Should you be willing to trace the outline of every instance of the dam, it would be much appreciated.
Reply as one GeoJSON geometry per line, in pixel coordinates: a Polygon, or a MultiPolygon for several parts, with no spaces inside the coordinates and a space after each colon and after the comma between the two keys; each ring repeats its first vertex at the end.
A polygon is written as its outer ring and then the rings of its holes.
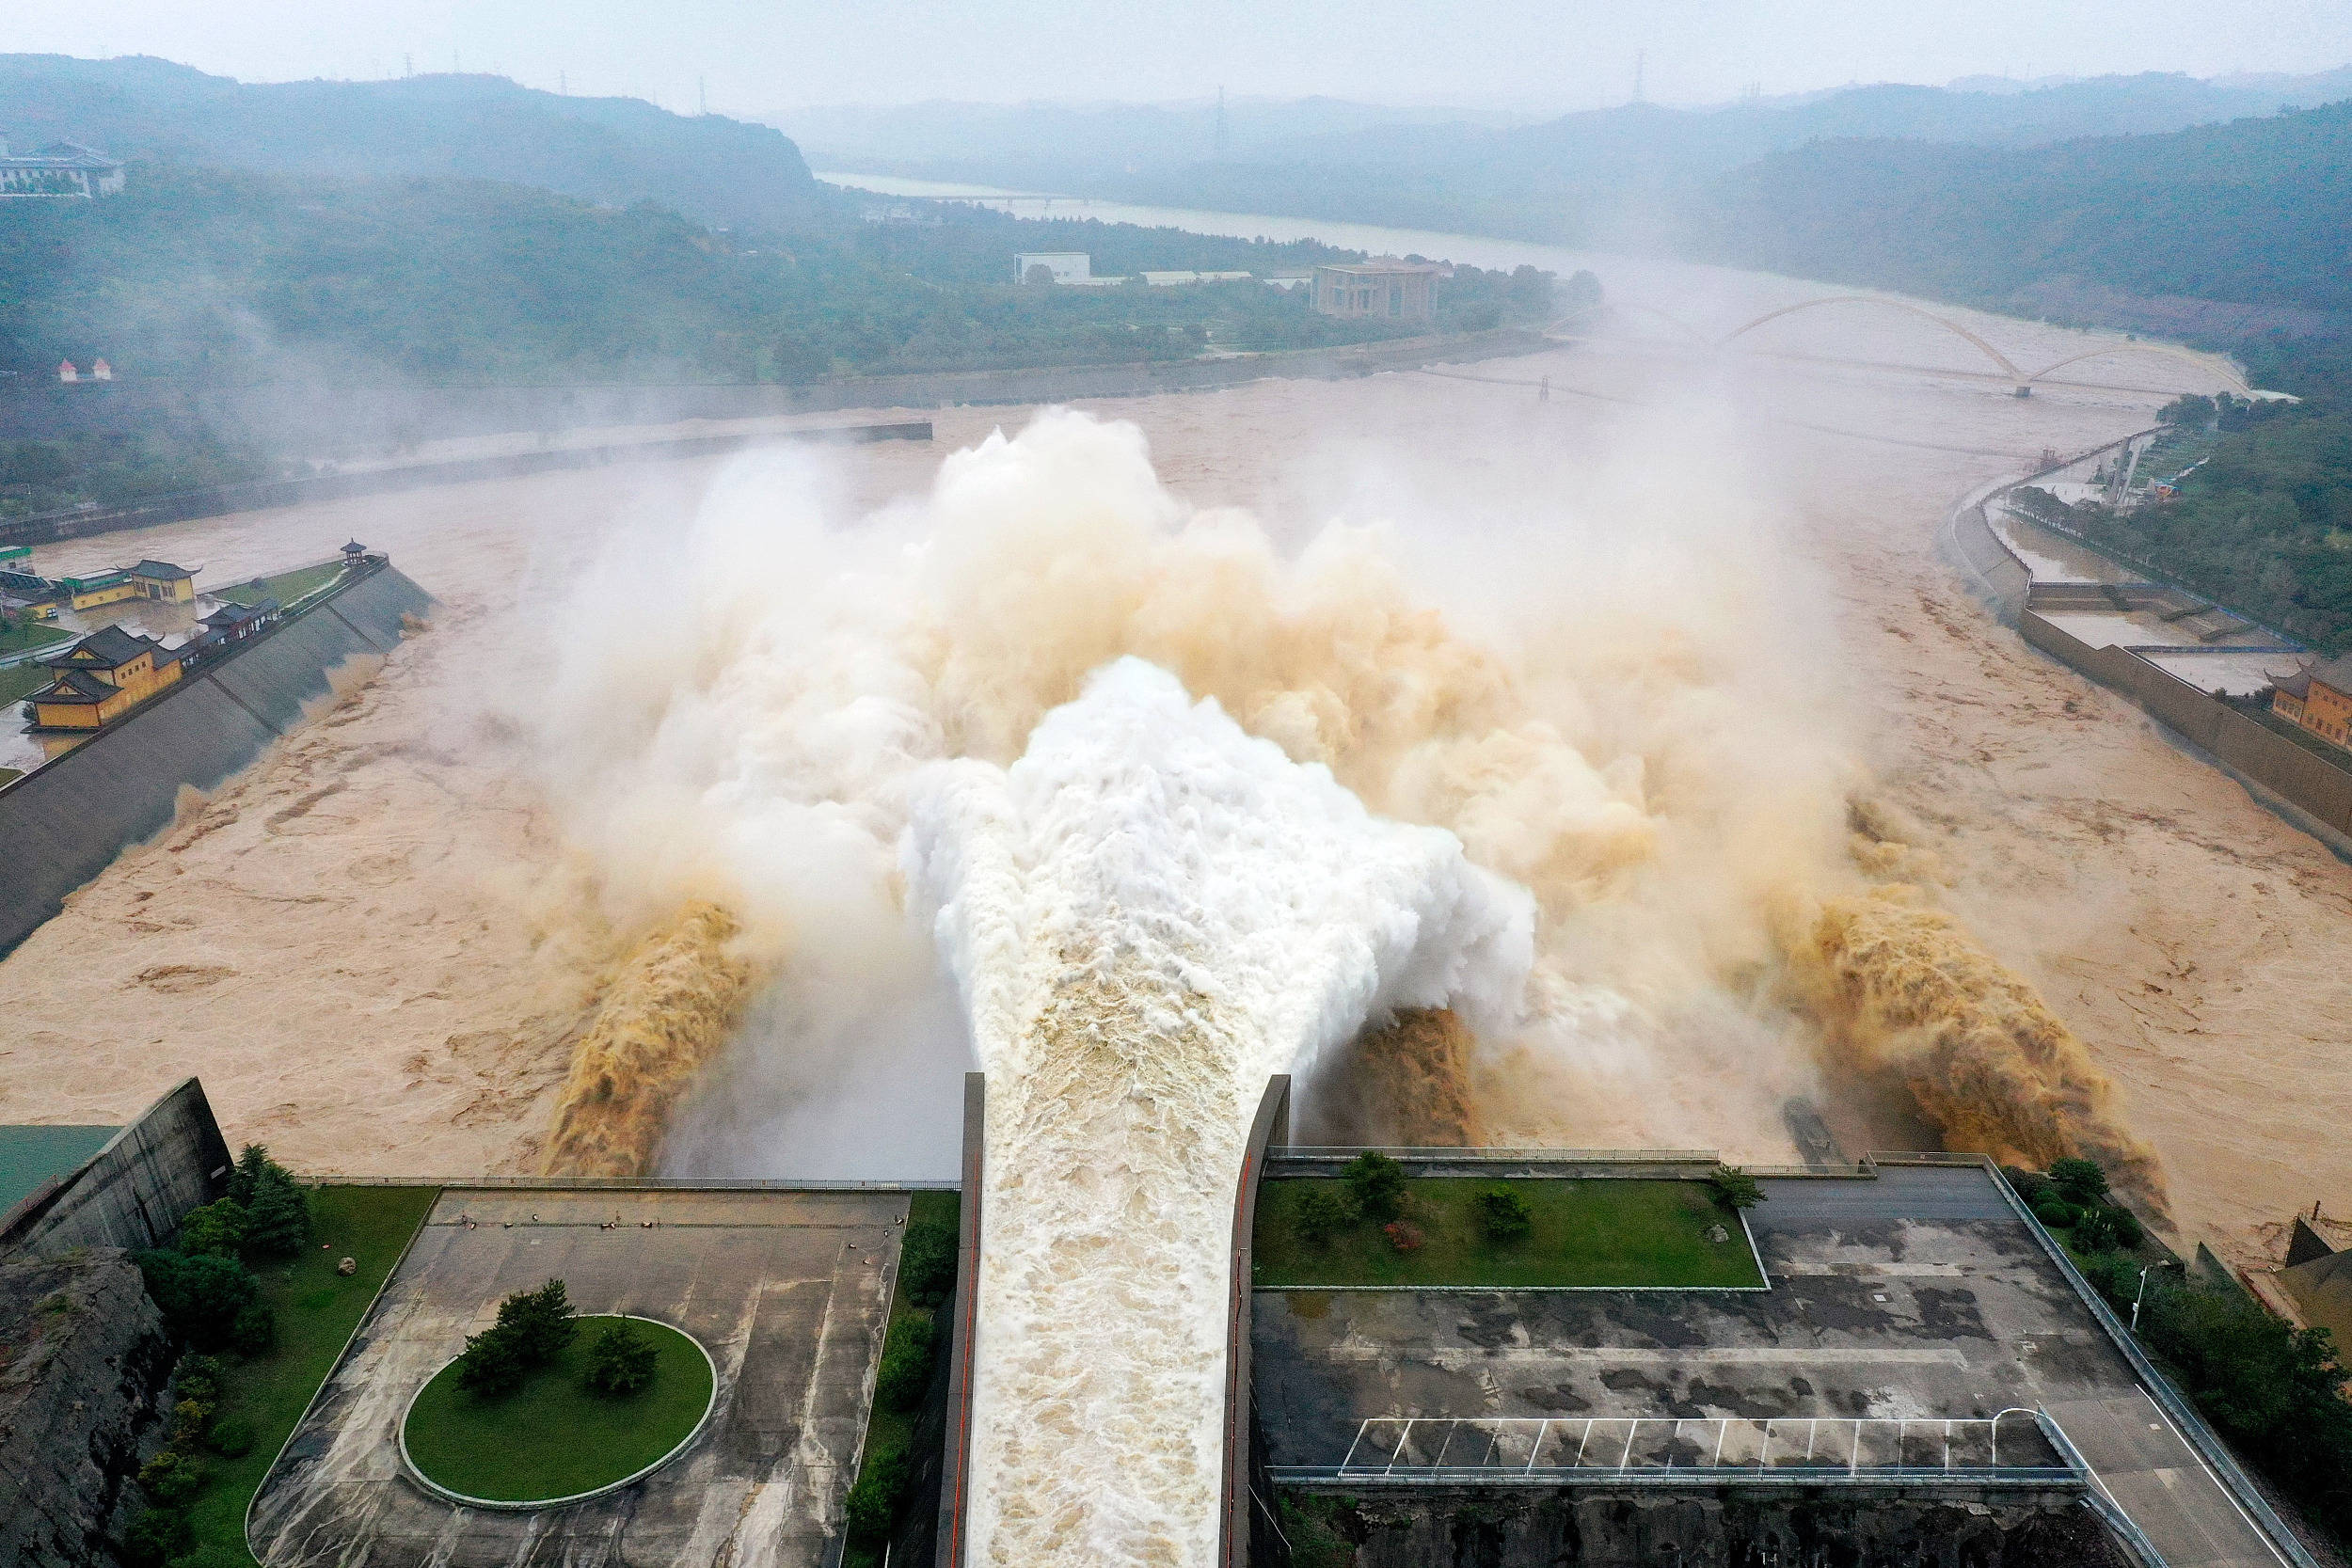
{"type": "MultiPolygon", "coordinates": [[[[1791,846],[1848,872],[1850,753],[1815,743],[1841,718],[1779,657],[1788,626],[1811,627],[1804,582],[1770,575],[1769,550],[1740,553],[1739,534],[1778,541],[1770,506],[1747,503],[1737,484],[1701,486],[1687,508],[1644,510],[1642,487],[1658,483],[1656,461],[1613,482],[1601,516],[1655,547],[1678,515],[1729,520],[1677,549],[1672,581],[1684,610],[1588,628],[1573,615],[1545,654],[1594,676],[1576,703],[1512,708],[1491,666],[1433,629],[1420,591],[1467,556],[1494,557],[1528,575],[1480,497],[1444,515],[1479,540],[1438,562],[1323,544],[1333,576],[1263,568],[1230,517],[1182,534],[1169,520],[1263,501],[1275,459],[1268,432],[1304,441],[1327,418],[1406,453],[1440,422],[1450,485],[1472,454],[1502,475],[1490,512],[1554,522],[1540,499],[1556,448],[1591,437],[1564,409],[1572,375],[1613,396],[1629,354],[1551,351],[1488,384],[1387,375],[1318,390],[1244,387],[1192,401],[1106,402],[1100,412],[1147,434],[1182,507],[1148,484],[1111,443],[1080,442],[1067,429],[990,446],[998,415],[939,410],[944,435],[964,445],[942,479],[919,454],[879,452],[855,479],[876,507],[929,484],[991,528],[1011,479],[1053,440],[1083,461],[1084,503],[1021,519],[1068,528],[1112,518],[1110,547],[1061,549],[1066,538],[877,528],[860,531],[768,509],[726,543],[764,553],[731,557],[687,526],[739,466],[630,476],[631,502],[678,523],[658,549],[639,547],[619,607],[586,623],[632,628],[640,610],[655,636],[605,639],[580,729],[554,734],[477,712],[462,677],[396,688],[346,748],[352,786],[295,816],[305,839],[261,827],[318,792],[264,766],[240,816],[173,855],[182,887],[229,885],[233,844],[249,865],[355,865],[384,848],[412,868],[405,886],[303,905],[299,918],[326,934],[290,960],[286,919],[260,899],[200,933],[234,1039],[182,1004],[171,1025],[232,1122],[331,1180],[444,1177],[448,1210],[415,1264],[474,1294],[395,1274],[387,1301],[434,1303],[397,1367],[431,1362],[523,1278],[533,1239],[580,1258],[602,1305],[625,1309],[625,1243],[580,1194],[823,1193],[823,1182],[958,1180],[964,1227],[963,1295],[943,1322],[961,1325],[911,1426],[914,1497],[893,1519],[891,1561],[1005,1560],[997,1546],[1168,1549],[1171,1560],[1279,1561],[1285,1539],[1343,1543],[1359,1562],[1555,1559],[1570,1540],[1590,1560],[1651,1560],[1663,1545],[1751,1560],[1822,1538],[1909,1549],[1910,1543],[1967,1540],[1985,1560],[2131,1560],[2133,1533],[2207,1544],[2166,1560],[2269,1560],[2228,1522],[2239,1515],[2220,1462],[2213,1462],[1982,1166],[1912,1165],[1765,1176],[1769,1196],[1694,1247],[1729,1249],[1770,1283],[1661,1288],[1621,1283],[1532,1287],[1302,1282],[1252,1275],[1289,1237],[1286,1195],[1389,1138],[1294,1148],[1261,1094],[1278,1070],[1306,1081],[1368,1020],[1398,1006],[1471,1006],[1479,977],[1514,973],[1506,902],[1426,845],[1245,821],[1252,797],[1228,782],[1180,794],[1200,840],[1197,863],[1245,917],[1150,898],[1149,855],[1101,868],[1115,899],[1063,895],[1079,858],[1056,848],[1057,811],[1108,844],[1147,838],[1136,788],[1089,796],[1078,784],[1121,782],[1079,746],[1024,755],[1039,719],[1079,696],[1076,681],[1120,653],[1131,627],[1101,633],[1113,610],[1133,615],[1152,664],[1225,715],[1327,771],[1385,820],[1443,820],[1471,847],[1468,871],[1502,865],[1569,912],[1597,890],[1640,902],[1640,870],[1658,844],[1705,847],[1696,860],[1740,873],[1785,871],[1791,846]],[[845,881],[916,877],[889,851],[906,775],[864,770],[931,743],[924,724],[954,714],[946,773],[920,781],[938,876],[924,934],[966,959],[956,998],[986,1020],[983,1107],[1003,1135],[895,1141],[900,1118],[940,1121],[963,1062],[872,1028],[866,1056],[824,1056],[830,1020],[816,1008],[746,1029],[741,1049],[707,1057],[711,1089],[685,1102],[660,1174],[615,1187],[521,1173],[534,1164],[564,1044],[592,1016],[612,953],[591,940],[611,908],[583,898],[500,901],[549,884],[554,844],[609,856],[615,886],[689,891],[662,879],[715,844],[755,857],[781,842],[808,851],[756,862],[779,886],[818,848],[845,881]],[[1104,1422],[1082,1400],[1055,1412],[1057,1436],[1106,1439],[1062,1471],[1002,1413],[1017,1378],[1023,1399],[1050,1397],[1072,1357],[1117,1338],[1089,1315],[1131,1307],[1157,1338],[1130,1363],[1174,1367],[1184,1409],[1104,1422]],[[857,1124],[897,1168],[788,1166],[807,1144],[776,1133],[776,1088],[758,1046],[812,1042],[805,1060],[895,1090],[889,1115],[857,1124]],[[754,700],[796,702],[928,637],[955,656],[920,672],[953,701],[893,708],[902,668],[803,732],[754,700]],[[656,777],[669,813],[613,810],[610,797],[526,805],[512,780],[607,749],[614,778],[656,777]],[[1533,845],[1504,830],[1529,815],[1469,810],[1476,784],[1504,773],[1558,789],[1535,798],[1556,813],[1533,845]],[[906,638],[859,640],[850,594],[833,584],[892,584],[927,618],[906,638]],[[1046,1233],[1061,1229],[1098,1257],[1163,1250],[1175,1261],[1141,1282],[1087,1276],[1046,1233]],[[791,651],[850,648],[806,686],[762,687],[760,641],[791,651]],[[1010,1323],[988,1292],[1015,1273],[1051,1291],[1066,1323],[1010,1323]],[[1254,834],[1309,867],[1311,887],[1250,879],[1227,868],[1254,834]],[[1080,586],[1041,607],[974,569],[1003,551],[1036,546],[1028,583],[1080,586]],[[1093,1091],[1067,1065],[1104,1050],[1151,1069],[1135,1095],[1093,1091]],[[628,676],[676,665],[688,697],[640,712],[628,676]],[[1338,941],[1295,963],[1286,923],[1372,933],[1361,953],[1338,941]],[[1204,1088],[1149,1054],[1158,1040],[1206,1052],[1215,1082],[1204,1088]],[[1441,752],[1423,747],[1426,712],[1477,715],[1476,734],[1441,752]],[[355,1007],[323,1026],[302,1009],[263,1005],[283,973],[323,1007],[355,1007]],[[723,818],[701,810],[784,777],[758,814],[723,818]],[[1046,1480],[1052,1512],[1007,1506],[1024,1465],[1046,1480]],[[1108,1162],[1055,1113],[1143,1147],[1108,1162]],[[767,546],[820,532],[854,570],[767,546]],[[1270,1199],[1263,1227],[1225,1195],[1252,1170],[1270,1199]],[[458,870],[418,849],[420,813],[442,821],[458,870]],[[1106,937],[1104,910],[1149,911],[1145,941],[1106,937]],[[1196,633],[1248,629],[1272,673],[1229,658],[1231,641],[1196,633]],[[1609,764],[1648,754],[1703,765],[1645,777],[1609,764]],[[2163,1478],[2209,1476],[2169,1518],[2163,1478]],[[1248,984],[1208,984],[1236,938],[1248,984]],[[1167,1227],[1138,1207],[1182,1175],[1167,1227]],[[1133,1482],[1099,1483],[1122,1450],[1141,1455],[1133,1482]],[[924,575],[893,578],[910,544],[929,544],[924,575]],[[1043,1194],[1034,1173],[1060,1169],[1088,1189],[1043,1194]],[[1389,571],[1414,592],[1340,593],[1389,571]],[[1518,381],[1554,376],[1559,399],[1542,406],[1518,381]],[[1018,624],[1030,640],[1017,650],[991,641],[991,628],[1018,624]],[[1768,731],[1741,719],[1793,712],[1805,722],[1768,731]]],[[[2059,793],[1983,800],[1950,725],[1998,727],[2000,745],[2046,762],[2049,677],[1969,628],[1964,604],[1926,582],[1925,533],[1908,544],[1884,519],[1928,517],[1980,473],[2032,454],[2048,428],[2103,436],[2144,412],[2051,388],[2030,401],[1988,400],[1959,370],[1925,388],[1808,369],[1759,374],[1811,400],[1814,430],[1774,423],[1768,468],[1804,499],[1799,530],[1872,610],[1858,634],[1870,655],[1839,669],[1899,719],[1917,718],[1931,780],[1893,769],[1888,797],[1947,805],[1961,824],[1933,837],[1994,932],[2035,930],[2019,880],[2054,875],[2020,820],[2038,830],[2073,809],[2059,793]],[[1958,720],[1921,694],[1962,684],[1990,695],[1958,720]]],[[[1641,905],[1642,921],[1578,932],[1578,969],[1556,965],[1546,994],[1564,1053],[1615,1029],[1619,1074],[1482,1083],[1474,1106],[1487,1125],[1463,1133],[1451,1165],[1391,1149],[1409,1180],[1500,1181],[1531,1188],[1540,1213],[1556,1191],[1635,1189],[1669,1207],[1718,1157],[1762,1170],[1787,1154],[1777,1110],[1791,1086],[1769,1036],[1708,985],[1706,1008],[1663,1021],[1567,981],[1595,974],[1683,977],[1684,933],[1711,940],[1744,892],[1692,877],[1691,896],[1641,905]]],[[[665,1489],[695,1476],[723,1475],[739,1517],[772,1521],[790,1487],[790,1528],[769,1536],[813,1561],[839,1543],[862,1463],[860,1434],[877,1431],[869,1386],[878,1379],[900,1227],[890,1206],[805,1204],[775,1228],[824,1233],[833,1250],[800,1236],[728,1286],[753,1301],[832,1290],[844,1337],[829,1341],[796,1308],[767,1326],[754,1310],[741,1338],[697,1318],[695,1336],[729,1351],[800,1344],[824,1375],[721,1373],[742,1439],[700,1472],[690,1457],[641,1483],[666,1542],[692,1541],[712,1517],[665,1489]]],[[[362,537],[390,539],[449,601],[437,633],[459,677],[512,647],[485,629],[546,577],[584,570],[587,536],[617,526],[596,485],[564,477],[459,490],[362,537]]],[[[2161,1080],[2130,1079],[2129,1119],[2160,1147],[2186,1223],[2217,1227],[2302,1178],[2274,1149],[2241,1187],[2199,1178],[2199,1121],[2161,1080]]],[[[190,959],[128,922],[74,921],[75,993],[124,1038],[160,1032],[139,1006],[190,959]]],[[[416,1502],[381,1436],[387,1413],[359,1390],[328,1391],[294,1457],[331,1452],[365,1497],[416,1502]]],[[[855,901],[743,907],[814,937],[787,956],[823,996],[850,958],[896,961],[855,901]]],[[[8,1087],[15,1114],[119,1119],[68,1095],[122,1100],[136,1076],[113,1059],[8,1087]]],[[[2119,751],[2113,780],[2069,785],[2125,796],[2184,767],[2135,731],[2085,718],[2088,733],[2119,751]]],[[[51,979],[0,967],[0,992],[36,1024],[27,1059],[55,1063],[78,1037],[41,994],[51,979]]],[[[589,1503],[536,1539],[596,1562],[626,1501],[589,1503]]],[[[511,1517],[465,1521],[450,1561],[509,1561],[532,1528],[511,1517]]],[[[360,1517],[265,1497],[254,1517],[288,1527],[265,1537],[273,1568],[302,1558],[304,1520],[360,1517]]],[[[1225,755],[1137,691],[1121,734],[1225,755]]],[[[1923,863],[1899,816],[1864,814],[1866,854],[1908,871],[1923,863]]],[[[2053,1005],[2122,1073],[2131,1063],[2093,998],[2053,1005]]],[[[97,893],[127,902],[157,870],[102,872],[97,893]]],[[[1831,1106],[1846,1148],[1920,1147],[1856,1139],[1864,1109],[1831,1106]]],[[[448,1512],[416,1514],[398,1532],[413,1543],[452,1528],[448,1512]]],[[[261,530],[232,518],[205,536],[249,549],[261,530]]],[[[663,1267],[691,1270],[683,1224],[670,1227],[663,1267]]],[[[1687,479],[1688,443],[1662,449],[1687,479]]],[[[2200,797],[2197,811],[2227,814],[2229,802],[2200,797]]]]}

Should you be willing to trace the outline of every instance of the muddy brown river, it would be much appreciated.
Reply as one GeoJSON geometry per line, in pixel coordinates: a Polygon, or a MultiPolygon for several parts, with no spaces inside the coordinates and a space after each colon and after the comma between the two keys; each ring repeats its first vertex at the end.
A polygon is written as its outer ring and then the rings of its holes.
{"type": "MultiPolygon", "coordinates": [[[[1400,506],[1484,535],[1488,519],[1603,461],[1719,465],[1776,515],[1787,556],[1754,657],[1795,661],[1834,702],[1858,768],[1909,822],[1942,904],[2036,988],[2122,1088],[2121,1117],[2163,1160],[2180,1231],[2246,1261],[2271,1254],[2295,1210],[2352,1200],[2352,1163],[2340,1133],[2352,1108],[2352,870],[2167,737],[2135,707],[2028,649],[1974,601],[1934,546],[1952,499],[2055,449],[2083,450],[2143,427],[2169,395],[2223,384],[2187,362],[2103,360],[2020,401],[1963,341],[1902,312],[1842,307],[1792,316],[1751,339],[1762,353],[1711,360],[1629,309],[1620,338],[1519,358],[1337,383],[1269,380],[1224,391],[1089,404],[1143,429],[1163,481],[1187,501],[1308,523],[1400,506]]],[[[516,713],[554,656],[552,604],[610,529],[690,514],[723,467],[755,455],[504,481],[167,526],[37,551],[52,575],[151,555],[202,567],[199,587],[318,557],[356,536],[439,596],[446,611],[335,708],[100,877],[0,967],[0,1121],[119,1122],[188,1072],[199,1073],[233,1140],[257,1139],[308,1171],[456,1176],[534,1168],[555,1090],[619,940],[581,915],[587,869],[566,849],[532,776],[516,713]]],[[[1832,291],[1785,279],[1487,246],[1470,260],[1591,264],[1613,297],[1717,335],[1771,308],[1832,291]]],[[[1020,408],[940,409],[934,445],[856,448],[835,468],[850,511],[926,489],[943,454],[1025,420],[1020,408]]],[[[2083,334],[1950,311],[2028,368],[2080,351],[2083,334]]],[[[1790,1157],[1780,1128],[1720,1127],[1716,1140],[1753,1158],[1790,1157]]],[[[1908,1131],[1851,1110],[1830,1119],[1849,1146],[1908,1131]]],[[[946,1174],[946,1148],[906,1174],[946,1174]]]]}

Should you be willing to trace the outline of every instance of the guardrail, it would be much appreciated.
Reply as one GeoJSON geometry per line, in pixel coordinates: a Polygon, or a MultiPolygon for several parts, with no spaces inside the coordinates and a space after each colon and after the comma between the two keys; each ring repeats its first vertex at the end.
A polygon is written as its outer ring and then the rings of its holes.
{"type": "Polygon", "coordinates": [[[1718,1477],[1760,1473],[1807,1477],[2048,1471],[2047,1456],[2073,1463],[2046,1438],[2046,1419],[2038,1409],[2008,1407],[1987,1418],[1792,1418],[1601,1416],[1586,1418],[1477,1417],[1469,1418],[1382,1417],[1364,1419],[1334,1476],[1383,1481],[1442,1471],[1454,1479],[1512,1475],[1556,1478],[1573,1474],[1645,1475],[1661,1471],[1702,1472],[1718,1477]],[[1999,1450],[2001,1423],[2020,1420],[2045,1452],[2003,1465],[1999,1450]]]}
{"type": "Polygon", "coordinates": [[[2035,1219],[1990,1157],[1977,1156],[2007,1204],[2125,1358],[2146,1391],[2277,1551],[2296,1568],[2323,1567],[2245,1474],[2223,1443],[2141,1349],[2135,1336],[2078,1271],[2064,1250],[2035,1219]]]}
{"type": "Polygon", "coordinates": [[[2078,1449],[2045,1411],[2036,1411],[2036,1418],[2044,1434],[2069,1465],[2082,1472],[2092,1483],[2086,1488],[2086,1500],[2137,1562],[2137,1568],[2168,1568],[2165,1558],[2136,1522],[2108,1493],[2078,1449]]]}
{"type": "Polygon", "coordinates": [[[466,1176],[458,1177],[367,1176],[312,1169],[297,1172],[303,1180],[321,1186],[437,1187],[451,1190],[529,1191],[675,1191],[873,1192],[959,1191],[960,1180],[870,1180],[723,1178],[466,1176]]]}
{"type": "Polygon", "coordinates": [[[546,449],[515,453],[268,480],[159,494],[126,506],[47,512],[0,522],[0,545],[43,545],[102,533],[258,510],[448,484],[619,464],[721,455],[762,445],[800,442],[863,442],[932,439],[933,428],[930,420],[886,424],[824,427],[546,449]]]}

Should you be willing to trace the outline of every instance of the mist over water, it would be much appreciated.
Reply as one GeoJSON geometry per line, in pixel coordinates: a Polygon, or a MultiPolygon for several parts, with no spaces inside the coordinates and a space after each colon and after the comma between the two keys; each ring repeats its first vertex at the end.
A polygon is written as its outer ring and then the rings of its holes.
{"type": "Polygon", "coordinates": [[[1468,864],[1451,832],[1375,819],[1320,766],[1294,764],[1273,743],[1249,737],[1211,700],[1195,705],[1168,673],[1130,657],[1097,673],[1079,699],[1047,715],[1012,768],[950,763],[923,781],[908,847],[913,879],[960,980],[990,1085],[975,1417],[972,1538],[985,1561],[1212,1561],[1217,1535],[1229,1238],[1244,1135],[1270,1073],[1311,1071],[1318,1056],[1396,1007],[1454,1005],[1507,1029],[1524,982],[1534,911],[1526,894],[1468,864]]]}
{"type": "Polygon", "coordinates": [[[1214,1548],[1226,1244],[1241,1136],[1269,1073],[1300,1076],[1306,1121],[1421,1142],[1723,1148],[1735,1160],[1788,1159],[1781,1104],[1836,1080],[1882,1085],[1958,1146],[2004,1154],[2098,1153],[2149,1196],[2161,1181],[2078,1041],[1934,903],[1934,883],[1871,794],[1836,688],[1831,619],[1729,442],[1694,408],[1652,435],[1629,426],[1599,458],[1455,480],[1447,500],[1369,463],[1341,521],[1276,531],[1242,510],[1194,507],[1162,483],[1137,429],[1057,410],[946,458],[929,492],[856,517],[807,457],[743,463],[716,488],[685,538],[626,538],[586,577],[550,691],[529,716],[549,796],[623,956],[582,1042],[547,1153],[552,1169],[900,1178],[955,1171],[960,1070],[977,1059],[991,1079],[976,1535],[996,1561],[1203,1560],[1214,1548]]]}

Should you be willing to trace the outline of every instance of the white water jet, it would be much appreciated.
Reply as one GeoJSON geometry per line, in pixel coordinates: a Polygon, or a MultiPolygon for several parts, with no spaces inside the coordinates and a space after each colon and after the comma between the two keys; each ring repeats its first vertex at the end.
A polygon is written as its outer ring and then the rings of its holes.
{"type": "Polygon", "coordinates": [[[939,765],[917,784],[907,865],[961,988],[990,1088],[970,1528],[977,1560],[1004,1564],[1208,1563],[1216,1550],[1230,1220],[1247,1125],[1270,1073],[1306,1071],[1319,1053],[1395,1007],[1452,1005],[1498,1026],[1516,1014],[1530,960],[1534,907],[1526,893],[1470,864],[1452,832],[1375,818],[1321,766],[1296,764],[1156,667],[1129,657],[1098,671],[1078,699],[1048,713],[1009,769],[969,759],[939,765]]]}

